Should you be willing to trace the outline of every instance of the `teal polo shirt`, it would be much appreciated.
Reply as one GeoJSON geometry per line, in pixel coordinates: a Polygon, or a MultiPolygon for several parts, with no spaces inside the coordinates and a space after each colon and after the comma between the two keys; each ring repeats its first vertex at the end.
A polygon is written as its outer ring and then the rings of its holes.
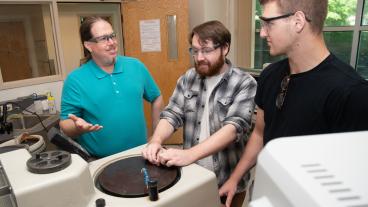
{"type": "Polygon", "coordinates": [[[118,56],[112,74],[107,73],[100,68],[92,59],[69,74],[64,83],[62,94],[60,120],[68,119],[68,114],[73,114],[92,124],[98,124],[104,126],[101,130],[85,133],[76,140],[93,155],[97,157],[102,157],[114,154],[143,144],[147,142],[147,133],[143,107],[144,107],[144,101],[152,102],[160,95],[160,91],[157,85],[143,63],[134,58],[122,56],[118,56]]]}

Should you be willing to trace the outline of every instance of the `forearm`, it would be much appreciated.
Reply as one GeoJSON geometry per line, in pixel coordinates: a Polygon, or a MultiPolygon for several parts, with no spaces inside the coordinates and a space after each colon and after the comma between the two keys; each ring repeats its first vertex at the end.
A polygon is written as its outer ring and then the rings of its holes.
{"type": "Polygon", "coordinates": [[[235,182],[239,182],[246,172],[252,167],[256,164],[257,157],[259,153],[263,147],[263,143],[264,127],[265,126],[264,119],[264,113],[262,109],[258,108],[257,111],[256,122],[255,127],[246,145],[245,150],[239,162],[230,177],[230,179],[237,181],[235,182]]]}
{"type": "Polygon", "coordinates": [[[65,119],[67,120],[61,120],[59,124],[62,131],[68,136],[74,138],[80,136],[82,133],[82,131],[77,128],[74,122],[70,119],[65,119]]]}
{"type": "Polygon", "coordinates": [[[189,149],[195,160],[196,161],[215,153],[225,148],[232,142],[236,139],[236,130],[235,126],[231,124],[228,124],[224,126],[219,130],[208,138],[203,142],[189,149]]]}
{"type": "Polygon", "coordinates": [[[152,143],[156,143],[161,144],[167,139],[171,136],[174,131],[174,127],[165,119],[160,119],[150,141],[148,142],[152,143]]]}
{"type": "Polygon", "coordinates": [[[163,106],[163,100],[162,96],[159,96],[152,102],[151,107],[152,126],[152,132],[154,131],[157,126],[158,123],[160,119],[159,118],[161,110],[162,112],[163,106]]]}
{"type": "Polygon", "coordinates": [[[242,178],[247,171],[253,167],[256,163],[257,157],[259,153],[263,147],[263,142],[259,143],[259,139],[254,136],[249,139],[244,152],[239,162],[230,177],[230,179],[232,179],[236,181],[237,184],[242,178]]]}

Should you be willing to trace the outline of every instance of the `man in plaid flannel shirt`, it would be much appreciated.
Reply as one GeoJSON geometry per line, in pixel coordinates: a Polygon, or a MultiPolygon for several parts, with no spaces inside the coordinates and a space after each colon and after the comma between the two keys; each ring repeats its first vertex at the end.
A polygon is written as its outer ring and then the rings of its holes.
{"type": "MultiPolygon", "coordinates": [[[[251,119],[255,105],[253,100],[256,92],[256,82],[253,77],[241,70],[232,66],[230,62],[226,57],[230,49],[231,33],[218,21],[210,21],[197,26],[193,30],[189,38],[191,55],[194,59],[195,67],[187,71],[179,80],[167,106],[161,114],[159,123],[149,143],[142,153],[145,158],[154,164],[170,166],[185,166],[195,162],[200,165],[216,173],[219,188],[227,180],[238,162],[244,149],[248,134],[251,128],[251,119]],[[164,149],[161,144],[177,129],[184,126],[184,149],[164,149]]],[[[240,196],[240,206],[244,197],[244,192],[247,180],[245,175],[243,181],[239,183],[237,192],[240,196]]]]}

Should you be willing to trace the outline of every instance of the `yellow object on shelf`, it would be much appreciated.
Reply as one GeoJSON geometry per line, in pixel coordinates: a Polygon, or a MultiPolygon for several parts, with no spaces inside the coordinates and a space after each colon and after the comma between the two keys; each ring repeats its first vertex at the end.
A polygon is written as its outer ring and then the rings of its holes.
{"type": "Polygon", "coordinates": [[[49,113],[52,114],[56,114],[56,110],[55,99],[51,94],[50,92],[48,95],[47,102],[48,100],[49,109],[49,113]]]}

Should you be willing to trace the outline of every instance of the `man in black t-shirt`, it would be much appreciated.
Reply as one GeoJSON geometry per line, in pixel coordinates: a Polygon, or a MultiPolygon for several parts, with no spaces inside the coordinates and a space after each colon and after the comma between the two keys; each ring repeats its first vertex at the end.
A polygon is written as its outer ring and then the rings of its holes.
{"type": "Polygon", "coordinates": [[[325,44],[322,31],[327,12],[328,0],[301,0],[297,1],[287,0],[260,0],[263,10],[261,21],[261,37],[266,39],[269,46],[271,55],[286,55],[288,58],[270,65],[264,70],[259,78],[255,101],[257,106],[256,124],[240,161],[229,179],[220,189],[220,195],[227,195],[226,207],[229,207],[236,188],[236,184],[251,167],[255,165],[257,156],[265,144],[271,140],[280,137],[328,133],[349,131],[368,130],[368,83],[356,73],[350,65],[344,63],[330,53],[325,44]]]}

